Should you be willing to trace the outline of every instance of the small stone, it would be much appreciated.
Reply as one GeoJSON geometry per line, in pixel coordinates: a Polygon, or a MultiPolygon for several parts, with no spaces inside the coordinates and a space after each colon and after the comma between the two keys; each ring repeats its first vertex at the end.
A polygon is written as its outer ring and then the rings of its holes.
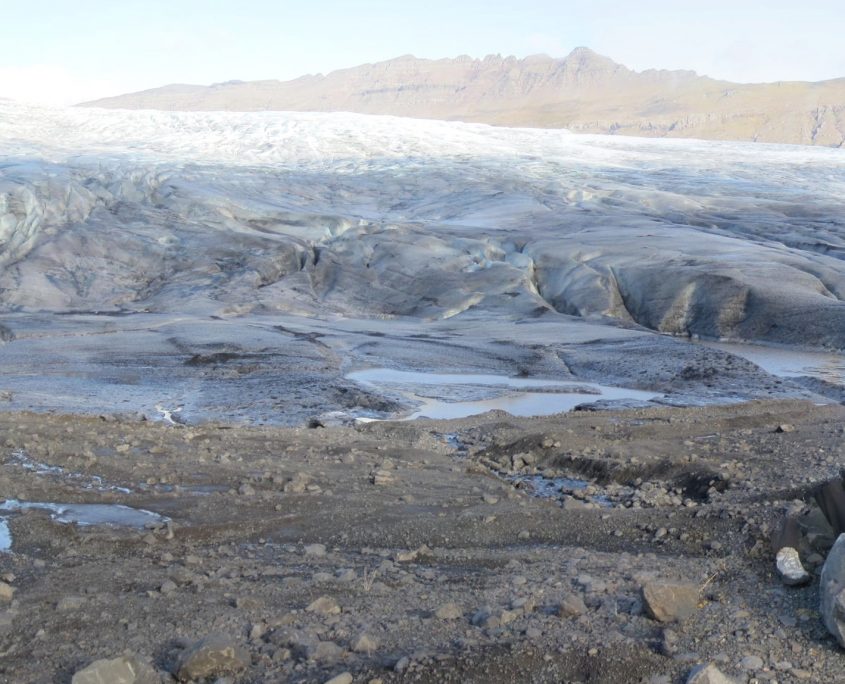
{"type": "Polygon", "coordinates": [[[685,620],[696,610],[699,598],[699,587],[690,583],[672,582],[656,580],[644,584],[642,591],[644,602],[648,615],[659,622],[671,622],[685,620]]]}
{"type": "Polygon", "coordinates": [[[559,616],[563,618],[569,618],[581,616],[588,610],[582,598],[576,594],[568,594],[562,599],[557,611],[559,616]]]}
{"type": "Polygon", "coordinates": [[[411,562],[415,560],[420,553],[416,550],[410,550],[408,551],[403,551],[397,552],[395,558],[396,562],[411,562]]]}
{"type": "Polygon", "coordinates": [[[739,664],[739,667],[744,670],[754,671],[763,669],[764,662],[761,657],[754,655],[744,656],[739,664]]]}
{"type": "Polygon", "coordinates": [[[373,472],[370,477],[372,484],[381,486],[390,484],[394,482],[394,477],[390,471],[382,469],[380,469],[373,472]]]}
{"type": "Polygon", "coordinates": [[[494,505],[498,503],[499,499],[495,496],[491,494],[484,494],[483,499],[484,503],[490,505],[494,505]]]}
{"type": "Polygon", "coordinates": [[[778,552],[776,556],[776,567],[779,575],[783,583],[788,586],[800,586],[809,583],[811,578],[802,565],[798,551],[790,547],[783,547],[778,552]]]}
{"type": "Polygon", "coordinates": [[[341,613],[341,609],[337,602],[332,597],[322,596],[317,599],[307,606],[305,610],[310,613],[314,613],[322,615],[332,615],[341,613]]]}
{"type": "Polygon", "coordinates": [[[510,605],[511,610],[521,611],[526,614],[530,614],[536,609],[537,605],[536,599],[532,597],[521,597],[511,600],[510,605]]]}
{"type": "Polygon", "coordinates": [[[395,664],[393,668],[395,672],[400,673],[404,672],[410,664],[410,659],[406,656],[399,659],[395,664]]]}
{"type": "Polygon", "coordinates": [[[8,602],[12,600],[15,588],[5,582],[0,581],[0,600],[8,602]]]}
{"type": "Polygon", "coordinates": [[[306,556],[322,557],[326,555],[326,549],[325,544],[315,543],[304,546],[304,551],[306,556]]]}
{"type": "Polygon", "coordinates": [[[195,643],[185,650],[180,659],[177,674],[178,678],[182,681],[188,681],[194,679],[201,680],[214,676],[240,672],[245,669],[250,661],[250,657],[247,651],[228,636],[221,634],[212,634],[195,643]]]}
{"type": "Polygon", "coordinates": [[[436,617],[442,620],[452,620],[459,619],[464,615],[461,609],[455,602],[449,602],[439,607],[435,613],[436,617]]]}
{"type": "Polygon", "coordinates": [[[378,645],[377,641],[373,638],[366,634],[361,634],[355,641],[352,646],[353,652],[357,653],[372,654],[377,649],[378,645]]]}
{"type": "Polygon", "coordinates": [[[352,674],[348,672],[344,672],[326,681],[325,684],[352,684],[353,680],[352,674]]]}
{"type": "Polygon", "coordinates": [[[78,596],[69,596],[63,598],[57,603],[56,608],[59,611],[68,611],[79,610],[85,602],[85,598],[78,596]]]}
{"type": "Polygon", "coordinates": [[[176,591],[178,587],[177,587],[176,583],[168,579],[162,583],[159,590],[162,594],[167,595],[172,593],[176,591]]]}
{"type": "Polygon", "coordinates": [[[569,495],[565,495],[562,499],[561,505],[564,510],[586,510],[588,507],[588,503],[584,501],[569,495]]]}
{"type": "Polygon", "coordinates": [[[530,532],[527,530],[523,530],[519,532],[517,536],[519,540],[526,540],[530,538],[530,532]]]}
{"type": "Polygon", "coordinates": [[[263,602],[255,597],[244,596],[242,597],[237,597],[234,602],[235,607],[242,610],[258,610],[263,607],[263,602]]]}
{"type": "Polygon", "coordinates": [[[486,629],[495,629],[503,626],[513,621],[518,617],[518,613],[514,611],[504,610],[493,611],[490,607],[484,607],[477,611],[473,616],[471,620],[472,625],[486,629]]]}
{"type": "Polygon", "coordinates": [[[306,650],[308,659],[324,663],[336,663],[341,659],[345,650],[333,641],[320,641],[310,645],[306,650]]]}
{"type": "Polygon", "coordinates": [[[665,656],[670,657],[676,654],[678,649],[678,635],[670,629],[663,629],[660,645],[660,652],[665,656]]]}
{"type": "Polygon", "coordinates": [[[122,656],[111,660],[105,659],[97,660],[72,676],[71,684],[160,684],[160,678],[154,669],[134,656],[122,656]]]}
{"type": "Polygon", "coordinates": [[[355,570],[347,568],[345,569],[340,569],[336,571],[335,576],[338,582],[351,582],[357,579],[357,574],[355,570]]]}
{"type": "Polygon", "coordinates": [[[243,496],[255,496],[255,490],[249,483],[244,483],[238,488],[238,493],[243,496]]]}
{"type": "Polygon", "coordinates": [[[734,680],[723,674],[713,663],[697,667],[691,671],[685,684],[735,684],[734,680]]]}
{"type": "Polygon", "coordinates": [[[790,433],[795,431],[795,428],[792,424],[785,423],[778,426],[775,431],[777,433],[790,433]]]}

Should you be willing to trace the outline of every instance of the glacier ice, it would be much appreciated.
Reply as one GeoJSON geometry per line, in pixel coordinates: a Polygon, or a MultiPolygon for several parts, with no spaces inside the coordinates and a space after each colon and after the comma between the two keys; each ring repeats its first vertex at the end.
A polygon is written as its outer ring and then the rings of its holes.
{"type": "MultiPolygon", "coordinates": [[[[263,353],[272,343],[240,343],[274,316],[296,344],[311,344],[301,365],[318,374],[330,366],[336,379],[353,353],[366,362],[365,348],[389,349],[389,335],[356,346],[315,327],[317,322],[355,320],[407,322],[420,345],[429,324],[467,339],[471,329],[490,345],[494,320],[501,340],[534,345],[573,339],[573,321],[599,325],[586,336],[638,345],[636,331],[843,349],[845,341],[845,151],[807,147],[576,135],[560,130],[508,129],[478,125],[338,113],[191,113],[42,108],[0,100],[0,320],[9,336],[39,338],[60,316],[113,316],[101,329],[121,335],[137,329],[135,341],[120,348],[194,355],[242,346],[263,353]],[[200,344],[176,333],[175,320],[216,341],[200,344]],[[323,334],[332,353],[313,348],[323,334]],[[116,316],[136,316],[121,324],[116,316]]],[[[150,404],[191,406],[191,391],[144,398],[150,404]]],[[[583,364],[605,373],[630,384],[634,373],[604,364],[583,364]]],[[[102,340],[75,353],[106,358],[102,340]]],[[[507,373],[542,353],[522,350],[507,373]]],[[[76,340],[82,317],[62,334],[76,340]]],[[[396,365],[404,351],[390,347],[396,365]]],[[[145,391],[142,380],[131,391],[145,391]]]]}
{"type": "Polygon", "coordinates": [[[545,309],[583,317],[609,317],[664,332],[835,347],[845,347],[845,152],[785,146],[578,136],[562,131],[519,129],[345,114],[121,112],[38,108],[0,103],[0,148],[3,158],[0,213],[0,306],[7,310],[277,311],[442,318],[477,309],[524,314],[545,309]]]}

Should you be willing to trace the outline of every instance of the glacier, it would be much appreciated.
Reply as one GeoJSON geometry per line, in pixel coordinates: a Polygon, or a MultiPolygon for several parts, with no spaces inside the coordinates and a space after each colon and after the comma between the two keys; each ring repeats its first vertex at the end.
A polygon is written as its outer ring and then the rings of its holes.
{"type": "Polygon", "coordinates": [[[677,395],[680,403],[704,392],[728,398],[809,392],[793,383],[773,383],[769,375],[721,351],[678,342],[673,336],[844,350],[845,346],[845,151],[807,147],[580,135],[558,130],[508,129],[480,125],[337,113],[193,113],[44,108],[0,100],[0,329],[5,340],[0,356],[13,408],[114,409],[116,395],[128,410],[186,406],[184,415],[295,422],[327,410],[361,408],[390,413],[397,405],[344,378],[350,368],[373,366],[464,372],[485,371],[615,383],[677,395]],[[689,369],[716,367],[715,380],[689,369]]]}

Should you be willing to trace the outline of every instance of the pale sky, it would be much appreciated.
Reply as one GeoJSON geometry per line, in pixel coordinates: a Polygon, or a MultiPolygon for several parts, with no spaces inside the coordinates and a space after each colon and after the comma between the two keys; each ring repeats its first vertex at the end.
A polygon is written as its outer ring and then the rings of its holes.
{"type": "Polygon", "coordinates": [[[587,46],[631,68],[689,68],[704,74],[733,81],[818,80],[845,76],[845,0],[705,0],[424,0],[163,0],[2,0],[0,19],[0,96],[61,105],[173,83],[207,84],[229,80],[287,79],[410,54],[430,58],[500,54],[521,57],[542,52],[560,58],[578,46],[587,46]]]}

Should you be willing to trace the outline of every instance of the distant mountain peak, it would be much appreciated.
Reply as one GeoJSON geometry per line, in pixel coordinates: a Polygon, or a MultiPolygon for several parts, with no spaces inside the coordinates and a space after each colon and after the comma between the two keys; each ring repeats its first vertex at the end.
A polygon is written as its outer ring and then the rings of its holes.
{"type": "Polygon", "coordinates": [[[520,59],[495,53],[478,59],[465,55],[444,59],[423,59],[407,54],[389,60],[286,81],[225,82],[209,86],[171,86],[85,103],[93,107],[206,111],[218,110],[239,111],[340,111],[486,123],[495,125],[566,128],[579,132],[764,141],[845,146],[845,79],[812,84],[792,83],[788,92],[774,84],[735,84],[706,78],[691,71],[650,69],[639,73],[582,45],[561,59],[537,54],[520,59]]]}

